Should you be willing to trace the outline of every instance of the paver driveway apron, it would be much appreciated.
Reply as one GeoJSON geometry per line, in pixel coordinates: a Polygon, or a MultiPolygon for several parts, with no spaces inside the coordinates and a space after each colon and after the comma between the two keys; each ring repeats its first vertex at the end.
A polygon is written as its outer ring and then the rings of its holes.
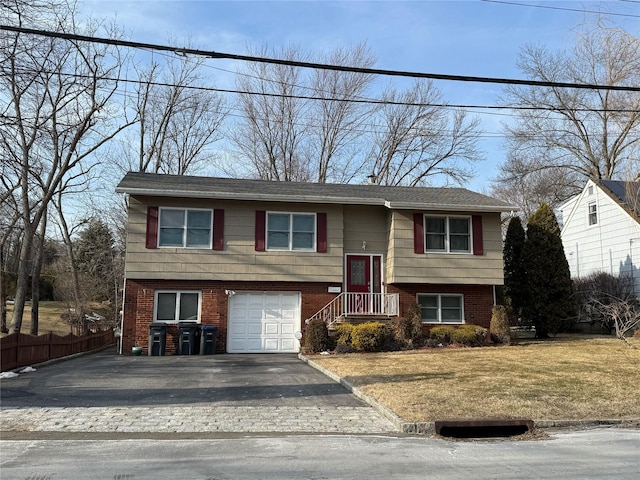
{"type": "Polygon", "coordinates": [[[386,433],[396,431],[393,424],[324,375],[299,360],[295,354],[227,354],[223,355],[146,357],[118,356],[111,350],[39,367],[35,372],[22,374],[16,378],[1,380],[2,409],[0,413],[0,430],[5,431],[126,432],[297,432],[320,433],[386,433]]]}

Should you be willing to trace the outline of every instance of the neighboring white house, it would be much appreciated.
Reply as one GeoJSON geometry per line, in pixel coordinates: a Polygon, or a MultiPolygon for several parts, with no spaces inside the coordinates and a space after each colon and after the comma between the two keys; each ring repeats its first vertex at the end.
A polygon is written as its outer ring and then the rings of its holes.
{"type": "Polygon", "coordinates": [[[640,297],[640,183],[604,180],[597,182],[589,180],[580,194],[561,205],[563,225],[561,234],[565,252],[573,278],[583,277],[595,272],[604,272],[614,275],[629,275],[634,279],[634,293],[640,297]]]}

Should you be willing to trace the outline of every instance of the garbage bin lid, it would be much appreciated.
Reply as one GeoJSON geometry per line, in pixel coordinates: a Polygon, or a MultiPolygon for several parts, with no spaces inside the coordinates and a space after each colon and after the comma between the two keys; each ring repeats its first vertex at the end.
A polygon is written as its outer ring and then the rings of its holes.
{"type": "Polygon", "coordinates": [[[216,330],[219,328],[215,325],[202,325],[199,327],[203,330],[216,330]]]}

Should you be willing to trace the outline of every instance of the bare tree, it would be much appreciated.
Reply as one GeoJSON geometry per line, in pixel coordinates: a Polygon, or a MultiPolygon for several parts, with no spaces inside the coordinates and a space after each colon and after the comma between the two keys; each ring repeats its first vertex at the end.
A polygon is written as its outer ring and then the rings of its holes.
{"type": "MultiPolygon", "coordinates": [[[[123,60],[118,49],[85,42],[77,42],[17,33],[4,33],[0,38],[0,84],[5,94],[1,108],[0,140],[3,151],[2,161],[8,163],[2,171],[8,175],[7,183],[16,189],[20,204],[21,222],[24,234],[20,255],[14,313],[10,329],[11,334],[21,330],[29,277],[29,262],[33,253],[34,240],[52,199],[70,177],[78,178],[95,165],[94,152],[133,122],[127,121],[123,109],[116,115],[114,109],[114,99],[119,83],[105,78],[119,78],[123,60]]],[[[40,28],[76,33],[79,23],[75,20],[76,4],[42,1],[37,6],[50,6],[44,13],[20,2],[15,2],[13,11],[2,11],[13,25],[21,25],[32,17],[36,19],[40,28]]],[[[85,33],[92,34],[100,27],[89,22],[85,33]]],[[[118,32],[112,31],[106,35],[117,38],[118,32]]]]}
{"type": "MultiPolygon", "coordinates": [[[[304,82],[302,69],[297,66],[260,63],[251,63],[237,77],[237,88],[244,93],[239,94],[240,107],[244,116],[232,130],[231,138],[243,157],[248,159],[256,176],[261,179],[285,181],[307,181],[314,177],[303,151],[304,138],[308,133],[310,121],[306,115],[309,110],[309,102],[300,98],[305,92],[302,86],[304,82]]],[[[286,60],[305,60],[306,56],[296,46],[288,46],[273,55],[286,60]]],[[[259,56],[269,56],[266,46],[252,53],[259,56]]]]}
{"type": "Polygon", "coordinates": [[[615,330],[616,337],[628,343],[626,336],[629,332],[633,332],[640,327],[640,308],[636,299],[623,299],[615,298],[607,304],[597,302],[596,307],[602,315],[610,318],[615,330]]]}
{"type": "MultiPolygon", "coordinates": [[[[363,125],[369,116],[369,108],[353,101],[361,96],[370,85],[373,79],[372,75],[355,72],[343,72],[319,69],[314,71],[311,80],[311,87],[314,95],[323,100],[313,102],[310,107],[313,126],[309,128],[309,136],[307,152],[308,160],[313,170],[313,179],[321,183],[329,181],[346,182],[359,172],[363,165],[363,161],[348,161],[358,157],[359,140],[362,136],[363,125]]],[[[363,43],[352,48],[340,48],[321,58],[321,62],[336,65],[349,65],[361,68],[372,68],[377,60],[363,43]]]]}
{"type": "MultiPolygon", "coordinates": [[[[565,199],[579,191],[587,180],[613,179],[630,172],[640,172],[640,93],[636,92],[556,87],[527,87],[509,86],[506,91],[506,98],[513,106],[530,108],[517,111],[517,123],[507,126],[509,158],[502,166],[495,184],[534,182],[541,171],[553,171],[545,178],[552,183],[548,193],[552,197],[559,194],[565,199]],[[512,166],[513,161],[521,163],[516,169],[512,166]]],[[[566,82],[613,86],[636,86],[640,84],[640,40],[623,30],[607,27],[601,22],[593,27],[586,26],[579,30],[574,48],[568,51],[552,52],[541,46],[527,45],[521,50],[518,66],[527,78],[547,82],[566,82]]]]}
{"type": "Polygon", "coordinates": [[[191,57],[182,57],[178,59],[172,57],[166,64],[166,70],[162,70],[162,65],[154,61],[146,71],[141,69],[138,73],[141,80],[137,93],[135,108],[139,118],[137,141],[137,163],[128,168],[142,172],[167,173],[182,175],[197,168],[199,164],[212,161],[212,155],[208,148],[221,138],[220,128],[229,111],[222,98],[215,93],[203,87],[203,81],[200,70],[205,60],[191,57]]]}
{"type": "Polygon", "coordinates": [[[407,185],[414,186],[427,183],[435,177],[456,183],[462,184],[473,176],[472,163],[480,157],[477,147],[479,119],[468,119],[464,111],[458,110],[449,110],[446,106],[439,90],[429,81],[416,81],[411,88],[403,92],[399,92],[394,89],[387,89],[382,98],[387,103],[382,106],[378,115],[380,126],[374,137],[372,150],[369,156],[372,160],[371,170],[380,184],[391,185],[407,185]]]}

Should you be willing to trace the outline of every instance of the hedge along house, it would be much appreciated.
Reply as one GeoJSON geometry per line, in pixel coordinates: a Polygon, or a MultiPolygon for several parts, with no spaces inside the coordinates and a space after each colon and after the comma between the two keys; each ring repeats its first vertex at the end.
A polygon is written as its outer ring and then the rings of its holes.
{"type": "Polygon", "coordinates": [[[123,315],[123,352],[129,352],[136,345],[147,349],[149,325],[153,322],[168,323],[167,355],[175,351],[178,321],[189,320],[218,326],[217,352],[297,352],[308,319],[318,316],[328,323],[357,319],[388,318],[405,313],[411,304],[420,303],[424,325],[472,323],[489,327],[495,286],[504,283],[500,214],[515,208],[498,200],[460,188],[434,188],[280,182],[135,173],[127,173],[115,190],[128,196],[125,297],[123,315]]]}

